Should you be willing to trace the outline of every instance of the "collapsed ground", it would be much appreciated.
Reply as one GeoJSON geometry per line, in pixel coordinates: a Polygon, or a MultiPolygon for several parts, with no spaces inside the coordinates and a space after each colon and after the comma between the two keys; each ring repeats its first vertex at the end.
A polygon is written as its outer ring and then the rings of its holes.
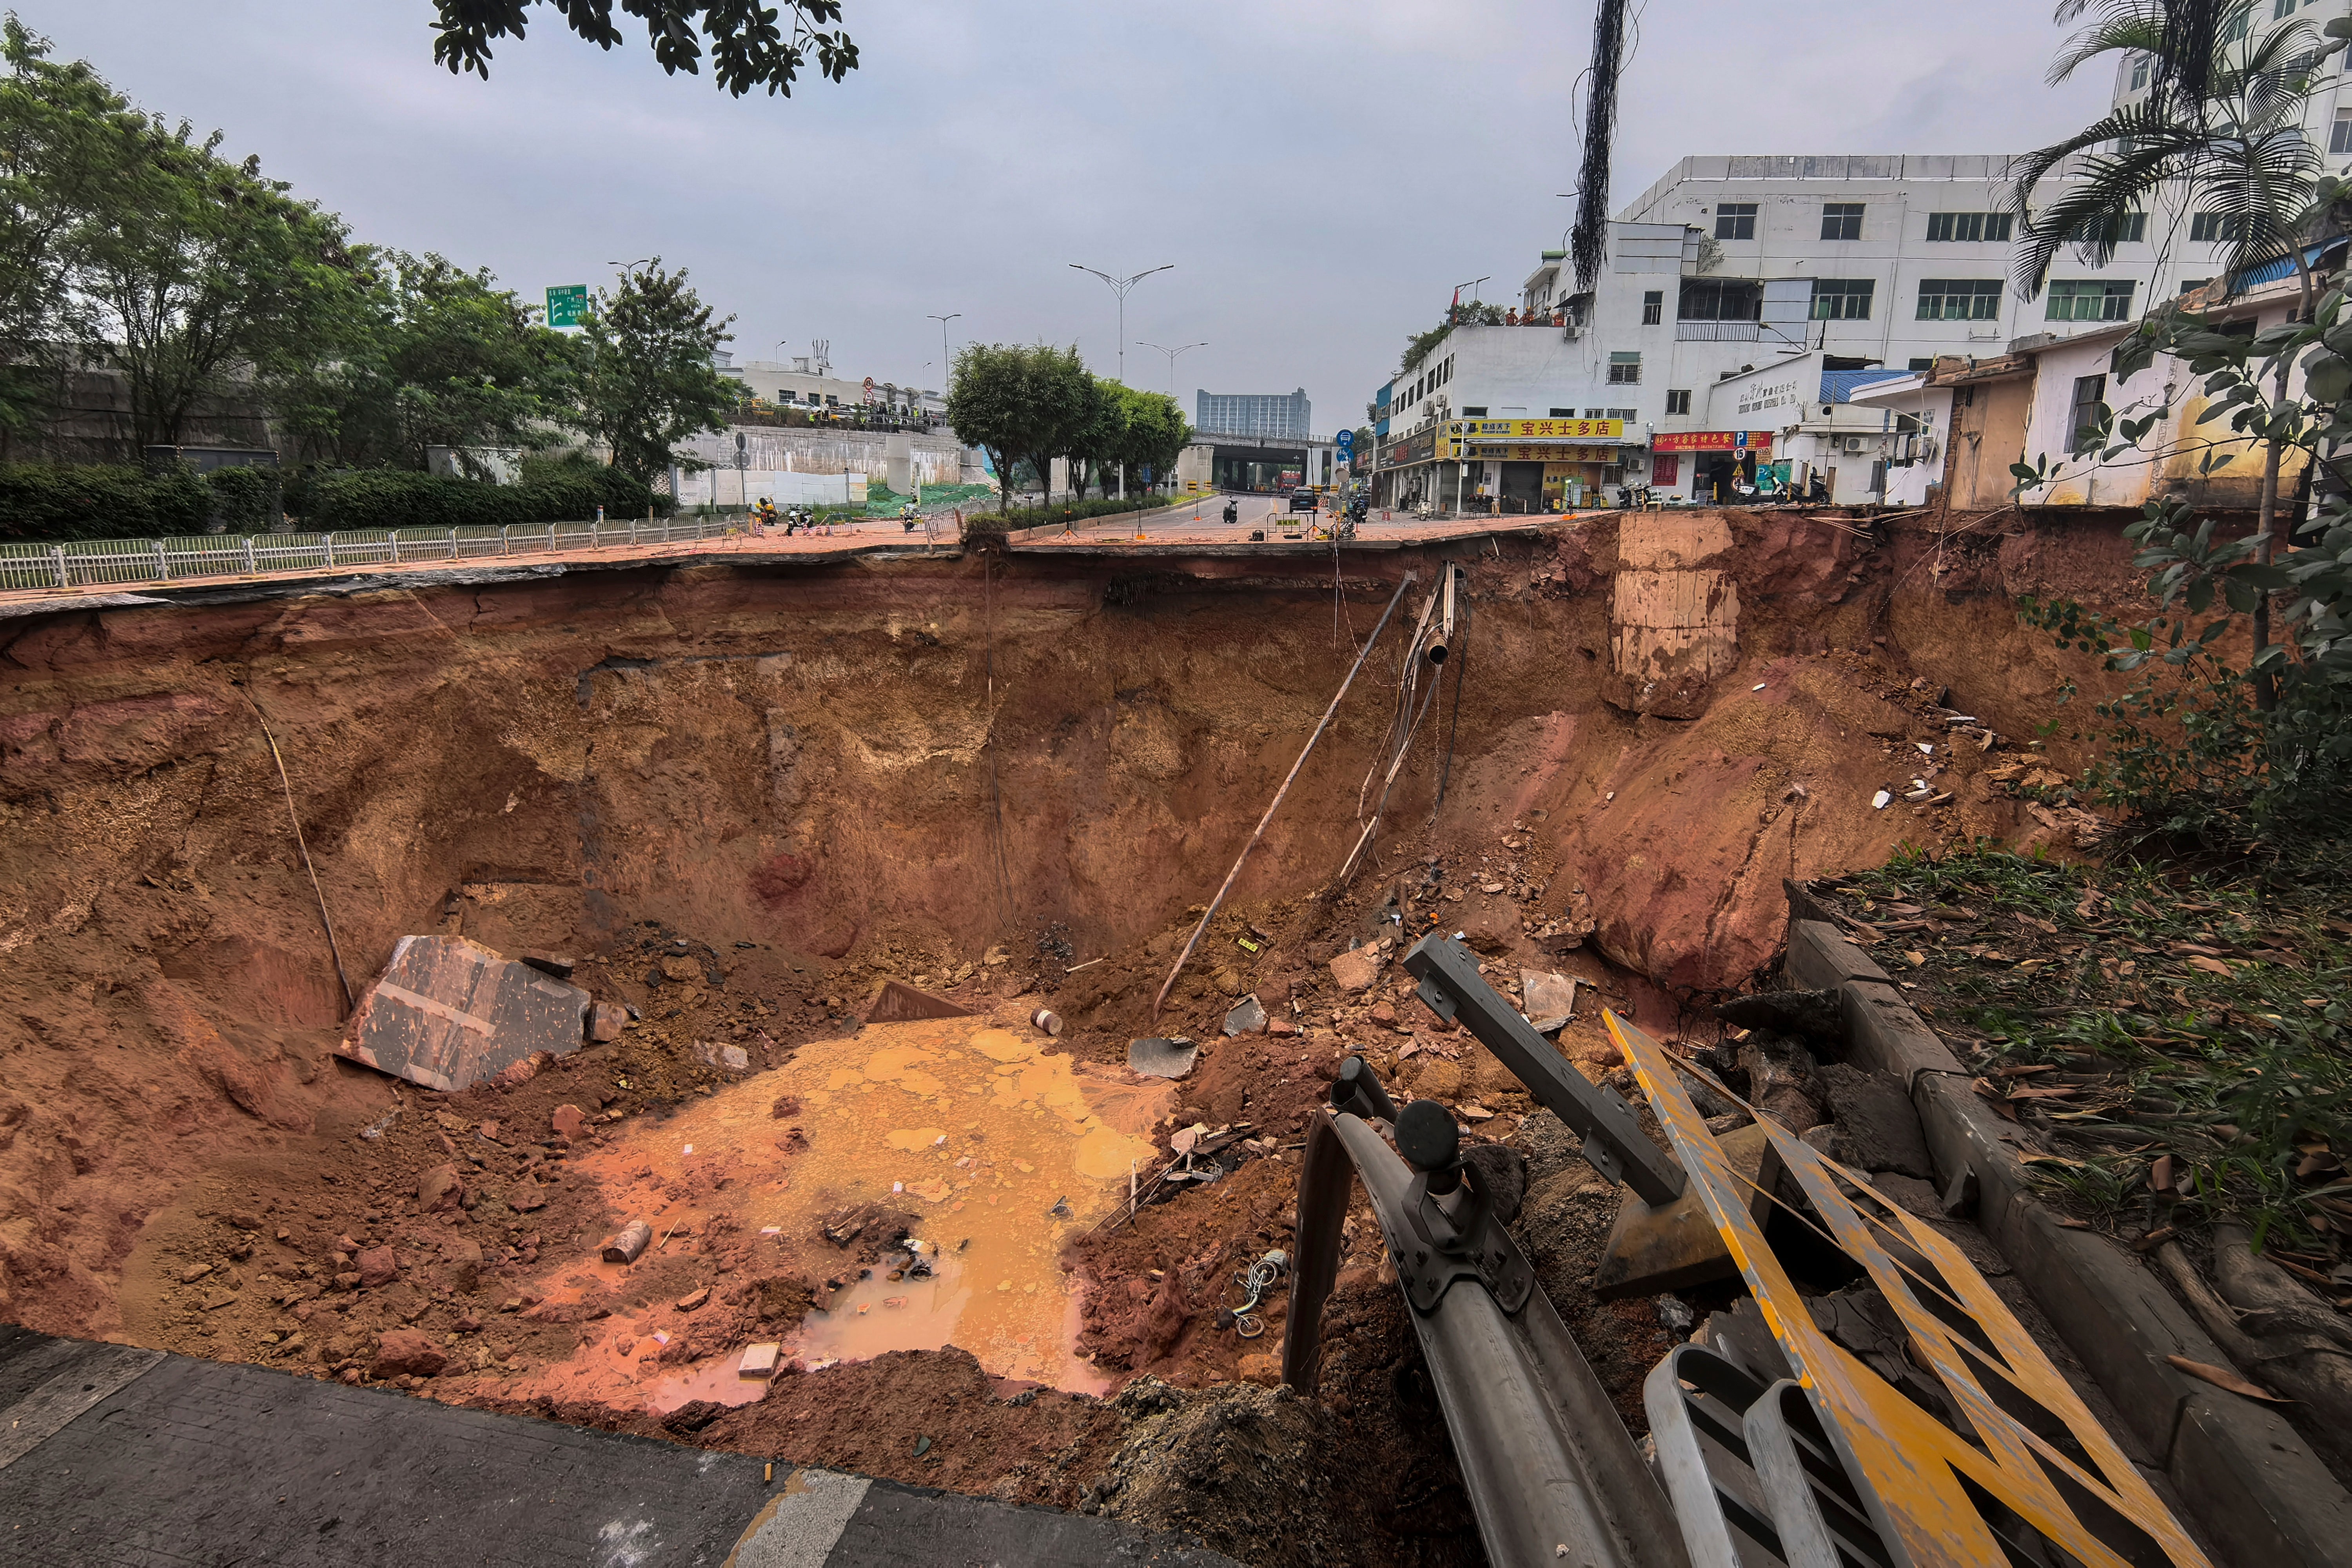
{"type": "MultiPolygon", "coordinates": [[[[1666,1332],[1649,1303],[1594,1304],[1582,1281],[1615,1201],[1578,1162],[1544,1155],[1546,1124],[1483,1049],[1430,1019],[1386,969],[1368,990],[1341,991],[1327,962],[1352,945],[1457,929],[1507,984],[1525,968],[1571,974],[1658,1033],[1715,1040],[1703,1002],[1747,985],[1778,941],[1780,879],[1879,864],[1899,840],[2072,843],[2088,825],[2020,796],[2012,776],[2058,678],[2009,616],[2011,592],[2116,597],[2130,585],[2114,537],[1871,536],[1839,519],[1714,514],[1664,523],[1612,520],[1479,547],[1472,636],[1411,749],[1370,866],[1328,897],[1401,703],[1395,659],[1376,654],[1160,1019],[1150,998],[1403,568],[1431,579],[1435,558],[1406,551],[1340,563],[1340,584],[1219,563],[889,563],[773,576],[718,568],[83,613],[13,623],[0,649],[1,884],[0,1311],[30,1325],[357,1378],[999,1496],[1161,1518],[1262,1560],[1475,1561],[1475,1539],[1368,1217],[1359,1214],[1318,1406],[1269,1391],[1281,1312],[1251,1342],[1223,1320],[1236,1269],[1287,1237],[1297,1129],[1345,1052],[1539,1158],[1524,1226],[1551,1292],[1629,1418],[1666,1332]],[[1115,1399],[1015,1386],[956,1351],[894,1353],[789,1376],[741,1410],[555,1393],[545,1373],[614,1331],[564,1279],[627,1214],[583,1171],[740,1087],[710,1046],[741,1047],[751,1082],[845,1033],[884,977],[941,991],[1016,1032],[1041,1005],[1066,1021],[1040,1048],[1118,1079],[1137,1035],[1217,1040],[1228,1007],[1254,994],[1279,1030],[1212,1045],[1152,1139],[1202,1126],[1232,1173],[1065,1242],[1060,1260],[1085,1287],[1076,1343],[1115,1399]],[[513,1088],[430,1096],[332,1058],[341,1001],[257,713],[275,728],[344,954],[362,984],[400,934],[437,931],[580,955],[582,982],[645,1021],[513,1088]],[[1252,1494],[1246,1450],[1276,1455],[1281,1493],[1252,1494]],[[465,1196],[419,1190],[435,1167],[453,1167],[465,1196]]],[[[657,1380],[747,1339],[782,1334],[928,1220],[882,1212],[778,1240],[686,1225],[600,1305],[667,1337],[642,1364],[657,1380]]],[[[1587,1001],[1561,1046],[1590,1074],[1616,1070],[1587,1001]]],[[[761,1156],[791,1171],[788,1111],[761,1156]]],[[[703,1198],[682,1169],[664,1203],[703,1198]]]]}

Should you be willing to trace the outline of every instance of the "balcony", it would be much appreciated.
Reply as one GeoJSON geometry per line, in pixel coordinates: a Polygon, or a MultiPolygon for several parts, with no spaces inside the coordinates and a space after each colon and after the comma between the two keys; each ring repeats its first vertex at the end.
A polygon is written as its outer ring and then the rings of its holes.
{"type": "Polygon", "coordinates": [[[1675,340],[1685,342],[1769,342],[1796,348],[1803,345],[1802,323],[1769,323],[1754,321],[1678,320],[1675,323],[1675,340]]]}

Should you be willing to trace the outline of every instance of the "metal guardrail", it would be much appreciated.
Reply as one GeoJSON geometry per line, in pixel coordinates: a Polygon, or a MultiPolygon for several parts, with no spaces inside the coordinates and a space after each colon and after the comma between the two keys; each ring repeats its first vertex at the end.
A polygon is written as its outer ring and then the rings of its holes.
{"type": "Polygon", "coordinates": [[[307,534],[215,535],[143,540],[0,542],[0,589],[69,589],[94,585],[163,583],[191,578],[310,573],[363,566],[524,557],[656,543],[692,542],[742,531],[741,520],[709,519],[583,521],[542,524],[362,531],[307,534]]]}

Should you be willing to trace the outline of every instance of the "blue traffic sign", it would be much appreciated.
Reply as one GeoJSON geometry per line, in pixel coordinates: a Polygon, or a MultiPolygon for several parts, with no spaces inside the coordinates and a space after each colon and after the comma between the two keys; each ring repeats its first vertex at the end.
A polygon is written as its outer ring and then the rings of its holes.
{"type": "Polygon", "coordinates": [[[1343,428],[1337,433],[1335,439],[1337,446],[1343,449],[1351,447],[1353,443],[1353,430],[1343,428]]]}

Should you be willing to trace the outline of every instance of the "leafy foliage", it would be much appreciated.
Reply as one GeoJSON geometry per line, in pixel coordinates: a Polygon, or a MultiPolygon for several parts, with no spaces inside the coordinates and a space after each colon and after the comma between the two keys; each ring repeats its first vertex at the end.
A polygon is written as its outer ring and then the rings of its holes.
{"type": "Polygon", "coordinates": [[[553,467],[520,484],[503,485],[399,470],[372,469],[321,475],[311,479],[304,498],[306,523],[318,531],[539,524],[592,519],[601,505],[614,520],[645,516],[649,510],[667,513],[668,500],[617,468],[583,464],[553,467]]]}
{"type": "MultiPolygon", "coordinates": [[[[842,20],[838,0],[782,0],[791,18],[790,33],[778,26],[779,11],[759,0],[620,0],[624,14],[642,19],[657,63],[669,74],[698,74],[707,41],[717,86],[740,98],[757,86],[786,98],[813,55],[820,76],[838,83],[858,64],[858,49],[844,29],[823,30],[822,25],[842,20]]],[[[524,37],[529,9],[542,0],[436,0],[435,60],[458,75],[469,70],[487,79],[493,39],[524,37]]],[[[577,36],[608,51],[625,40],[613,17],[613,0],[551,0],[564,21],[577,36]]]]}
{"type": "Polygon", "coordinates": [[[1979,844],[1955,855],[1904,851],[1883,868],[1853,876],[1840,902],[1864,923],[1912,909],[1942,915],[1937,934],[1879,941],[1873,954],[1912,988],[1914,998],[1992,1089],[2066,1085],[2074,1093],[2004,1103],[2049,1135],[2064,1155],[2032,1167],[2087,1217],[2149,1225],[2244,1217],[2273,1247],[2321,1247],[2315,1226],[2352,1223],[2352,1189],[2335,1152],[2352,1132],[2352,928],[2340,916],[2339,864],[2258,876],[2196,876],[2126,858],[2104,866],[2067,866],[1979,844]],[[2152,1156],[2171,1155],[2174,1193],[2150,1191],[2152,1156]]]}
{"type": "Polygon", "coordinates": [[[154,469],[125,465],[81,465],[0,464],[0,538],[54,541],[96,538],[184,536],[205,532],[214,507],[213,495],[193,471],[179,466],[154,469]]]}
{"type": "Polygon", "coordinates": [[[985,451],[1000,481],[1000,510],[1007,510],[1015,467],[1025,460],[1039,475],[1049,473],[1051,458],[1068,461],[1074,489],[1083,493],[1089,466],[1099,475],[1113,474],[1123,462],[1132,477],[1149,467],[1157,478],[1170,472],[1192,429],[1173,399],[1096,378],[1086,370],[1074,348],[973,343],[958,352],[950,380],[947,416],[959,438],[985,451]]]}
{"type": "Polygon", "coordinates": [[[2126,216],[2144,211],[2160,189],[2185,208],[2224,215],[2228,268],[2232,274],[2286,254],[2298,243],[2322,164],[2302,122],[2314,76],[2352,33],[2352,20],[2331,21],[2325,38],[2300,19],[2231,40],[2230,18],[2243,8],[2200,0],[2071,0],[2059,10],[2062,20],[2089,13],[2094,20],[2068,42],[2051,71],[2053,82],[2106,54],[2123,54],[2150,64],[2150,89],[2074,135],[2024,156],[2012,190],[2013,205],[2022,220],[2014,271],[2021,295],[2037,294],[2055,257],[2070,244],[2093,267],[2111,260],[2126,216]],[[2038,208],[2032,204],[2038,184],[2072,159],[2075,176],[2055,201],[2038,208]]]}
{"type": "Polygon", "coordinates": [[[617,290],[599,290],[585,321],[584,419],[613,453],[614,466],[643,480],[660,474],[672,463],[675,445],[688,435],[719,428],[737,400],[736,385],[714,368],[712,353],[731,336],[726,330],[733,317],[717,319],[688,285],[686,269],[666,273],[656,257],[648,267],[627,273],[617,290]]]}

